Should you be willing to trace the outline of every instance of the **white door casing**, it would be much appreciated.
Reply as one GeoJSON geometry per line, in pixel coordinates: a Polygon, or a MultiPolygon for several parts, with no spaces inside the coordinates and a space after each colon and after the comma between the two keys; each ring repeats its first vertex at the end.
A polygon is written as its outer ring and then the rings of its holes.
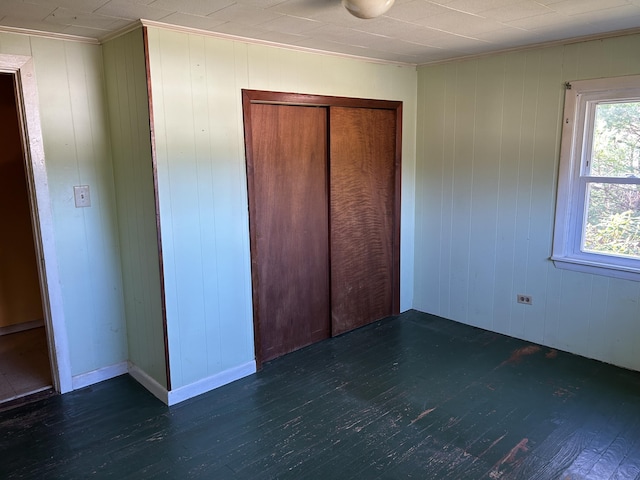
{"type": "Polygon", "coordinates": [[[52,212],[49,193],[40,119],[37,87],[32,57],[26,56],[0,54],[0,72],[13,74],[20,120],[20,127],[25,158],[25,168],[32,220],[45,325],[47,335],[53,382],[55,390],[62,393],[73,390],[68,343],[56,254],[52,212]]]}

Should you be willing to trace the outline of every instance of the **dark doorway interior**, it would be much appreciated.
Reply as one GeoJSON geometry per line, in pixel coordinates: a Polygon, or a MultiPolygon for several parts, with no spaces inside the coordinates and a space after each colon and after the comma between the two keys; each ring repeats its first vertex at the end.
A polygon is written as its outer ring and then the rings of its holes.
{"type": "Polygon", "coordinates": [[[52,383],[47,344],[47,337],[43,323],[43,312],[39,279],[24,160],[13,75],[4,73],[0,77],[0,223],[0,345],[0,403],[50,388],[52,383]]]}
{"type": "Polygon", "coordinates": [[[0,403],[5,402],[52,388],[52,383],[47,348],[47,339],[44,327],[39,327],[0,336],[0,403]]]}

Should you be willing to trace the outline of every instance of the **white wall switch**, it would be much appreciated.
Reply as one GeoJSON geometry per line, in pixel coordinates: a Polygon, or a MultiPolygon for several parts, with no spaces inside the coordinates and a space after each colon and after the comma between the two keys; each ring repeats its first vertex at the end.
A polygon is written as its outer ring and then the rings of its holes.
{"type": "Polygon", "coordinates": [[[75,204],[76,208],[87,207],[91,206],[89,186],[87,185],[82,185],[80,186],[74,186],[74,194],[75,204]]]}

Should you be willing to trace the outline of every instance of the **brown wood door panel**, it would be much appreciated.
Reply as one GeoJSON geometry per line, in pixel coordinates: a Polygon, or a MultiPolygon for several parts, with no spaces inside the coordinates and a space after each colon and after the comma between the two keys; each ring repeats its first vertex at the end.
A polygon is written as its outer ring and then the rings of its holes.
{"type": "Polygon", "coordinates": [[[256,358],[258,369],[264,362],[319,340],[348,331],[389,315],[399,313],[399,249],[400,183],[402,102],[247,90],[243,90],[243,103],[248,182],[256,358]]]}
{"type": "Polygon", "coordinates": [[[372,322],[395,313],[396,256],[393,252],[397,249],[395,232],[396,190],[396,110],[360,108],[330,107],[330,145],[329,149],[330,167],[330,220],[332,335],[337,335],[372,322]]]}
{"type": "Polygon", "coordinates": [[[327,129],[327,108],[262,104],[251,104],[247,154],[250,208],[250,227],[252,247],[252,274],[257,333],[257,355],[259,363],[272,359],[330,336],[329,248],[328,243],[327,129]]]}

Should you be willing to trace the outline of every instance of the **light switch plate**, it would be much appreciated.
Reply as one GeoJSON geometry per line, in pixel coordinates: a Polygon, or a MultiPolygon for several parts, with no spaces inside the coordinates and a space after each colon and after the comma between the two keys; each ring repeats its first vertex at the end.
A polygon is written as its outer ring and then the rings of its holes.
{"type": "Polygon", "coordinates": [[[80,186],[74,186],[74,196],[75,204],[76,208],[87,207],[91,206],[89,186],[87,185],[82,185],[80,186]]]}

